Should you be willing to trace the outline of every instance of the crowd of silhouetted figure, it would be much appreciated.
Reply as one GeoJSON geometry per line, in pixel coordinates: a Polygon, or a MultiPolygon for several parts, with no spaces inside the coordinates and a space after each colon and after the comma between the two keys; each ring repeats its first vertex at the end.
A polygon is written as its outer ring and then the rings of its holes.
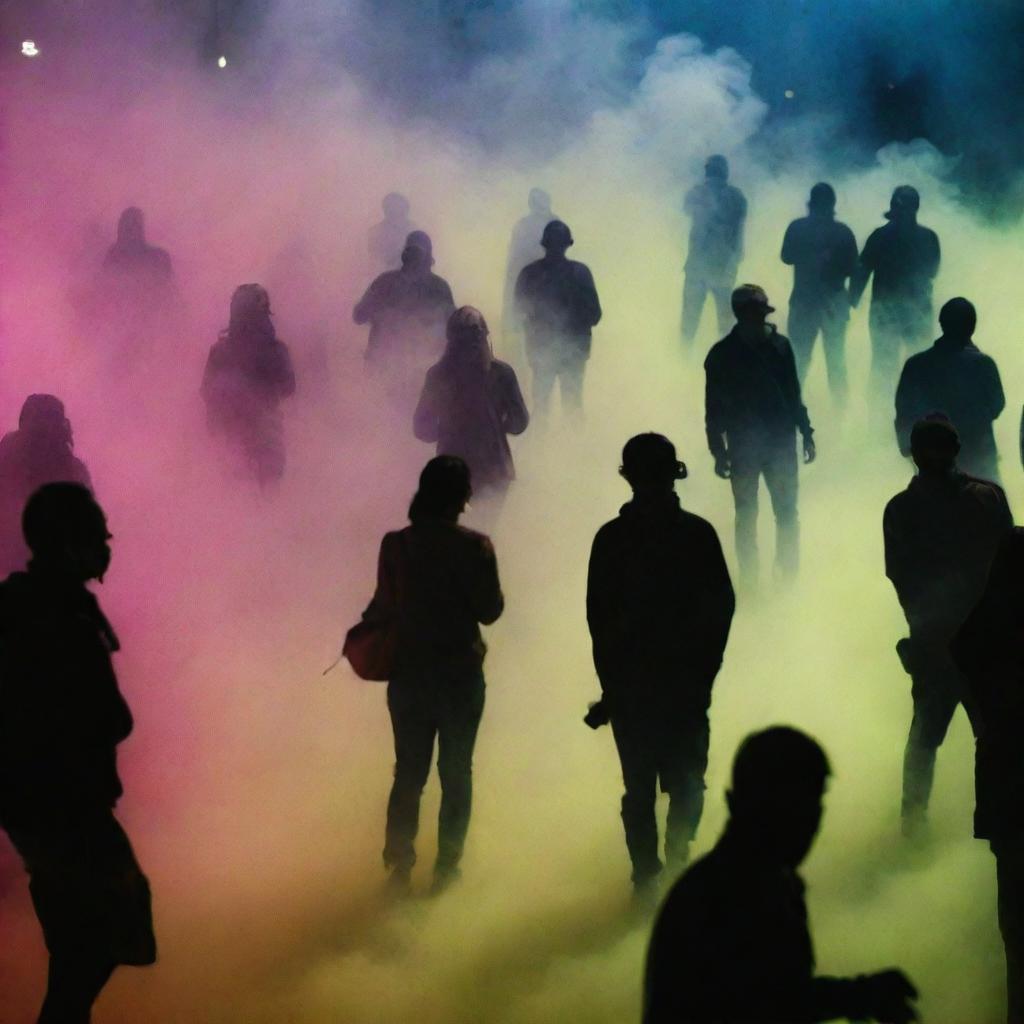
{"type": "MultiPolygon", "coordinates": [[[[997,364],[974,345],[977,311],[965,297],[950,298],[937,316],[942,336],[927,350],[940,252],[937,234],[917,222],[921,196],[908,184],[894,190],[886,220],[859,249],[852,230],[836,219],[837,193],[824,181],[811,188],[807,214],[786,228],[780,260],[794,269],[786,338],[767,318],[775,311],[763,287],[738,282],[748,205],[723,156],[713,155],[681,206],[692,223],[683,274],[680,359],[693,348],[709,293],[720,337],[704,358],[706,438],[714,472],[731,484],[740,595],[763,594],[758,547],[758,495],[763,477],[776,525],[775,578],[785,588],[800,569],[798,474],[818,456],[803,388],[819,334],[833,407],[847,407],[846,328],[870,280],[871,419],[895,409],[896,446],[917,466],[913,480],[881,510],[886,571],[905,614],[909,635],[896,645],[914,703],[903,763],[902,833],[909,844],[929,842],[928,811],[937,754],[957,706],[964,705],[976,737],[976,836],[990,841],[997,865],[998,914],[1007,960],[1008,1021],[1024,1024],[1024,534],[1016,528],[1001,486],[993,423],[1006,404],[997,364]]],[[[646,432],[625,443],[619,469],[633,496],[593,539],[586,582],[586,615],[601,694],[583,719],[595,730],[609,723],[623,773],[621,815],[637,907],[658,910],[647,956],[643,1024],[775,1024],[851,1018],[902,1024],[915,1018],[915,987],[896,969],[843,979],[817,975],[799,868],[818,832],[830,763],[814,738],[776,725],[748,736],[734,758],[725,831],[709,854],[690,864],[704,805],[714,683],[727,655],[737,596],[716,528],[681,505],[675,487],[688,473],[669,438],[646,432]],[[664,837],[658,837],[658,791],[669,797],[664,837]]],[[[498,620],[505,606],[492,539],[459,523],[474,493],[496,514],[516,474],[509,437],[550,423],[556,384],[567,429],[582,432],[586,370],[602,306],[591,270],[567,255],[575,237],[542,189],[534,189],[509,243],[500,322],[504,360],[496,357],[486,317],[435,272],[432,237],[413,223],[409,201],[392,192],[367,240],[374,277],[351,314],[368,327],[364,381],[420,441],[435,446],[408,511],[409,525],[383,536],[373,599],[346,638],[344,655],[362,678],[385,681],[396,756],[382,851],[392,896],[412,890],[421,799],[436,749],[441,797],[431,892],[441,894],[456,881],[471,820],[473,753],[486,701],[484,627],[498,620]],[[531,375],[528,405],[516,370],[531,375]]],[[[81,1024],[116,966],[151,964],[156,956],[148,883],[113,812],[122,791],[115,752],[133,727],[111,663],[119,641],[87,585],[110,566],[110,533],[60,398],[38,393],[25,399],[17,429],[0,439],[0,557],[9,576],[0,586],[0,821],[24,863],[51,962],[40,1024],[81,1024]]],[[[252,282],[234,289],[226,328],[210,348],[200,386],[210,435],[263,491],[282,485],[287,465],[282,403],[304,385],[276,329],[268,289],[252,282]]],[[[142,210],[128,208],[81,311],[113,325],[117,351],[139,350],[156,319],[171,316],[179,297],[169,254],[146,242],[142,210]]]]}

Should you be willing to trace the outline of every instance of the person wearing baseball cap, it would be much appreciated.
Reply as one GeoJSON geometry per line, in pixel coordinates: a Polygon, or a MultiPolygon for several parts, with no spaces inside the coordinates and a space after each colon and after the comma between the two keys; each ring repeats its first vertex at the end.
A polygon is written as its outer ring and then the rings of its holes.
{"type": "Polygon", "coordinates": [[[781,578],[792,579],[798,569],[798,465],[795,434],[800,431],[805,464],[816,458],[813,430],[802,397],[794,356],[789,342],[766,318],[774,311],[763,288],[755,284],[743,284],[734,290],[730,299],[737,322],[733,330],[713,347],[706,358],[706,433],[717,476],[730,480],[736,509],[735,528],[737,554],[743,587],[756,590],[759,574],[757,538],[758,491],[762,475],[770,495],[776,522],[776,568],[781,578]]]}

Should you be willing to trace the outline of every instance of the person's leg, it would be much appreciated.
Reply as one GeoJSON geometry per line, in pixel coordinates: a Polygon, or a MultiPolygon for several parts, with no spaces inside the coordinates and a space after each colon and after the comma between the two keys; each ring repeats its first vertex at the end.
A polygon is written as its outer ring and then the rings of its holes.
{"type": "Polygon", "coordinates": [[[712,289],[716,307],[719,336],[724,337],[731,331],[735,323],[735,317],[732,310],[731,297],[733,287],[731,283],[718,283],[712,289]]]}
{"type": "Polygon", "coordinates": [[[792,580],[796,575],[799,566],[798,465],[795,442],[788,441],[771,452],[764,465],[765,482],[771,498],[776,527],[776,541],[775,564],[779,575],[785,580],[792,580]]]}
{"type": "Polygon", "coordinates": [[[684,342],[688,347],[692,345],[697,333],[708,289],[707,283],[698,272],[685,272],[684,279],[682,310],[682,335],[684,342]]]}
{"type": "Polygon", "coordinates": [[[819,329],[820,314],[817,309],[794,302],[790,304],[787,326],[788,335],[796,364],[799,381],[803,385],[812,359],[814,343],[819,329]]]}
{"type": "Polygon", "coordinates": [[[559,373],[562,406],[564,414],[577,425],[583,418],[583,384],[587,358],[582,352],[574,348],[568,348],[564,354],[560,364],[559,373]]]}
{"type": "Polygon", "coordinates": [[[481,670],[459,675],[447,682],[439,696],[438,765],[442,794],[439,817],[438,850],[435,868],[435,887],[442,885],[454,875],[461,859],[470,818],[472,801],[472,763],[476,740],[485,700],[485,681],[481,670]]]}
{"type": "Polygon", "coordinates": [[[829,387],[834,401],[839,410],[845,409],[848,391],[846,361],[846,333],[849,316],[847,299],[843,295],[836,298],[823,315],[822,326],[823,343],[829,387]]]}
{"type": "Polygon", "coordinates": [[[651,737],[636,714],[627,712],[612,715],[611,723],[622,770],[624,789],[621,805],[621,814],[627,846],[632,866],[632,880],[635,886],[644,886],[660,873],[662,866],[658,853],[658,836],[655,812],[657,777],[657,766],[651,737]]]}
{"type": "Polygon", "coordinates": [[[1024,834],[993,840],[991,846],[996,859],[997,877],[998,921],[1005,949],[1007,997],[1007,1024],[1024,1024],[1024,834]]]}
{"type": "Polygon", "coordinates": [[[551,400],[554,388],[556,375],[556,367],[549,353],[536,351],[531,353],[530,364],[532,372],[532,416],[543,423],[548,419],[550,412],[551,400]]]}
{"type": "Polygon", "coordinates": [[[746,454],[732,450],[730,480],[735,506],[735,542],[742,586],[750,591],[756,589],[759,577],[759,561],[757,535],[758,503],[758,493],[761,470],[759,461],[754,453],[746,454]]]}
{"type": "Polygon", "coordinates": [[[662,746],[661,777],[662,787],[670,799],[666,829],[665,848],[665,863],[673,873],[679,874],[689,861],[690,844],[696,836],[703,810],[709,742],[709,727],[707,711],[690,713],[674,724],[662,746]]]}
{"type": "Polygon", "coordinates": [[[47,991],[38,1019],[38,1024],[89,1024],[93,1005],[115,969],[115,965],[86,957],[63,954],[50,956],[47,991]]]}
{"type": "Polygon", "coordinates": [[[873,301],[869,313],[869,324],[872,352],[869,388],[869,401],[872,416],[877,428],[886,432],[891,430],[897,381],[900,368],[899,361],[903,346],[899,305],[873,301]]]}

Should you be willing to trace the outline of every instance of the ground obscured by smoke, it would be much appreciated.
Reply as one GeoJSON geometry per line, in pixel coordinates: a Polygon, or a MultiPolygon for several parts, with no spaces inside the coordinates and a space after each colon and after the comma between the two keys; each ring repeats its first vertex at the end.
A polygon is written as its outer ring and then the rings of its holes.
{"type": "MultiPolygon", "coordinates": [[[[790,273],[777,259],[783,231],[820,173],[815,155],[771,174],[750,141],[765,116],[742,59],[684,36],[663,41],[632,96],[594,105],[572,142],[544,164],[504,163],[435,126],[396,126],[349,82],[304,73],[319,84],[260,93],[246,80],[146,67],[112,107],[111,75],[87,76],[93,58],[80,57],[73,73],[16,79],[7,98],[0,408],[10,429],[25,394],[49,389],[63,397],[115,535],[115,564],[100,595],[125,645],[117,666],[139,724],[123,751],[127,793],[120,810],[154,886],[161,963],[150,971],[120,971],[100,1002],[96,1019],[171,1022],[538,1022],[636,1020],[647,923],[627,916],[628,866],[618,815],[620,783],[611,735],[587,731],[579,719],[597,693],[584,618],[585,569],[592,534],[628,496],[616,473],[622,442],[640,429],[667,432],[691,467],[681,500],[716,524],[731,559],[731,498],[704,451],[701,360],[681,354],[677,330],[685,233],[680,195],[710,151],[728,152],[751,209],[743,277],[766,285],[783,327],[790,273]],[[515,445],[519,478],[495,535],[509,610],[489,633],[488,702],[478,748],[474,818],[461,886],[442,899],[389,907],[380,900],[382,823],[393,755],[382,687],[357,681],[345,667],[320,675],[371,593],[379,535],[400,524],[427,450],[381,406],[361,370],[362,332],[349,324],[349,308],[369,279],[364,237],[387,190],[409,194],[415,221],[433,233],[438,271],[498,329],[506,237],[534,183],[547,187],[578,240],[571,254],[592,266],[605,309],[588,374],[586,431],[531,430],[515,445]],[[290,466],[280,493],[266,498],[228,475],[208,445],[197,390],[206,350],[225,323],[232,287],[269,276],[279,329],[299,362],[300,388],[286,415],[290,466]],[[151,240],[171,250],[187,306],[183,320],[129,371],[109,357],[103,336],[82,331],[73,306],[125,205],[144,207],[151,240]],[[329,337],[330,381],[303,376],[320,330],[329,337]]],[[[825,743],[835,771],[822,838],[806,866],[821,969],[832,973],[903,965],[922,988],[925,1019],[940,1024],[999,1019],[1002,971],[991,855],[970,837],[972,742],[961,715],[939,757],[931,856],[908,857],[898,839],[899,776],[910,688],[893,651],[903,620],[882,568],[881,507],[911,475],[888,433],[878,441],[866,425],[867,333],[863,308],[849,330],[852,408],[844,421],[832,415],[819,361],[805,393],[819,439],[819,462],[802,474],[803,574],[795,590],[741,605],[714,703],[703,851],[721,829],[728,764],[748,731],[779,720],[806,728],[825,743]]],[[[1024,380],[1016,342],[1016,260],[1022,232],[982,228],[941,182],[941,158],[923,146],[888,149],[871,171],[830,176],[859,242],[880,222],[892,186],[908,181],[923,191],[922,221],[940,232],[945,252],[935,300],[964,293],[979,306],[978,343],[999,361],[1010,404],[997,429],[1011,501],[1024,499],[1015,438],[1024,380]]],[[[0,1022],[25,1018],[42,989],[43,952],[22,884],[5,896],[0,1022]]],[[[423,811],[422,862],[428,867],[438,797],[432,782],[423,811]]],[[[700,348],[714,340],[708,308],[700,348]]],[[[508,72],[516,81],[530,73],[529,60],[508,72]]],[[[762,535],[771,550],[766,499],[762,535]]]]}

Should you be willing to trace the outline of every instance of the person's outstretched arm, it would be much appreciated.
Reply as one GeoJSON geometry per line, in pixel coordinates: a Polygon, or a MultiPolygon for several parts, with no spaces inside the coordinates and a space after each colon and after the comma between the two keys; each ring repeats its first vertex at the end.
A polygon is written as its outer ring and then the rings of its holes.
{"type": "Polygon", "coordinates": [[[480,547],[469,583],[469,600],[477,621],[484,625],[490,625],[498,619],[504,610],[504,599],[499,579],[496,557],[493,546],[488,538],[482,537],[480,541],[480,547]]]}

